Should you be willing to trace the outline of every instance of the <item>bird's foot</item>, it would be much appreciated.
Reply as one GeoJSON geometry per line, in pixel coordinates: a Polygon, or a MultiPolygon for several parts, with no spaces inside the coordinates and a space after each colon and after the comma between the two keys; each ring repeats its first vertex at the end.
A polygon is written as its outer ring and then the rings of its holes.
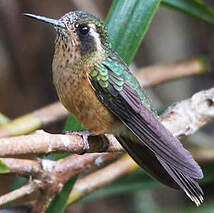
{"type": "Polygon", "coordinates": [[[78,154],[82,155],[85,154],[89,149],[88,136],[89,136],[92,134],[86,130],[82,130],[80,131],[66,131],[65,134],[73,135],[77,135],[82,136],[84,144],[83,150],[78,154]]]}

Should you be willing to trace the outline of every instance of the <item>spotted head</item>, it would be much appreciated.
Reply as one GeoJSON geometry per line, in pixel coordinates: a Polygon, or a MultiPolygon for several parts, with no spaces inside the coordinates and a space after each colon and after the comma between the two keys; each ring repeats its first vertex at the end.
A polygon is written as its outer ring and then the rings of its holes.
{"type": "Polygon", "coordinates": [[[103,23],[99,19],[92,15],[88,13],[81,11],[72,11],[65,14],[64,16],[57,20],[44,17],[26,13],[23,15],[54,25],[57,32],[56,44],[60,43],[64,49],[75,49],[75,51],[79,51],[80,56],[85,56],[97,52],[102,52],[110,48],[110,44],[108,40],[108,34],[106,29],[103,23]]]}

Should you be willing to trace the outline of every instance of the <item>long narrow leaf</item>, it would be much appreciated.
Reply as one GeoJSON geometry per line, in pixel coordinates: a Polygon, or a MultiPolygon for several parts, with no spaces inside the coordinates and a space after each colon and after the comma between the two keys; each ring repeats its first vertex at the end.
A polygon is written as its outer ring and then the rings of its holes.
{"type": "Polygon", "coordinates": [[[109,31],[111,42],[114,48],[123,59],[129,65],[133,59],[140,44],[158,7],[161,0],[115,0],[110,10],[109,14],[107,18],[107,26],[109,31]]]}
{"type": "Polygon", "coordinates": [[[204,21],[209,24],[214,25],[214,9],[206,5],[203,1],[193,0],[162,0],[162,4],[181,11],[189,15],[204,21]]]}
{"type": "Polygon", "coordinates": [[[75,176],[74,178],[71,178],[64,186],[61,192],[57,195],[56,196],[46,211],[46,213],[63,213],[66,207],[66,203],[69,196],[70,192],[71,191],[76,180],[75,176]]]}

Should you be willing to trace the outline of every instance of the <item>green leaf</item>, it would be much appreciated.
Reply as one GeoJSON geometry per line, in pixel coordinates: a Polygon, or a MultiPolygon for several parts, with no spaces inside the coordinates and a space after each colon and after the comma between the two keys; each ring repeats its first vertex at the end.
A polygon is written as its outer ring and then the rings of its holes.
{"type": "Polygon", "coordinates": [[[10,190],[10,192],[19,188],[26,184],[27,184],[28,180],[27,178],[23,177],[17,175],[14,180],[11,186],[10,187],[9,192],[10,190]]]}
{"type": "Polygon", "coordinates": [[[211,164],[207,165],[201,166],[204,176],[204,178],[199,182],[204,183],[208,183],[213,181],[214,179],[214,169],[213,164],[211,164]]]}
{"type": "Polygon", "coordinates": [[[76,118],[73,114],[70,113],[67,119],[64,129],[64,131],[76,131],[83,130],[85,129],[76,118]]]}
{"type": "Polygon", "coordinates": [[[43,158],[46,159],[56,161],[57,161],[64,158],[69,156],[71,154],[67,153],[55,153],[57,154],[52,154],[45,157],[43,158]]]}
{"type": "Polygon", "coordinates": [[[51,203],[46,211],[46,213],[63,213],[66,207],[66,203],[70,193],[76,180],[76,177],[73,177],[65,184],[61,192],[55,196],[55,197],[51,203]]]}
{"type": "Polygon", "coordinates": [[[108,15],[106,24],[108,28],[108,31],[110,35],[110,39],[113,47],[128,65],[131,63],[142,40],[143,39],[152,19],[159,5],[160,0],[114,0],[112,6],[108,15]]]}
{"type": "Polygon", "coordinates": [[[162,2],[161,3],[172,8],[179,10],[189,15],[204,21],[209,24],[214,25],[214,9],[210,7],[207,6],[203,1],[195,0],[162,0],[162,2]]]}
{"type": "Polygon", "coordinates": [[[9,168],[4,162],[0,161],[0,174],[4,174],[9,173],[10,169],[9,171],[9,168]]]}

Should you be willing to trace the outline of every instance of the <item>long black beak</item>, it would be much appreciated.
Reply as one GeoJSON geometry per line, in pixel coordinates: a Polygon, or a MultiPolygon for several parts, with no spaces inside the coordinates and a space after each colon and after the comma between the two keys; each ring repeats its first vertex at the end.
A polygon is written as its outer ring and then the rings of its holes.
{"type": "Polygon", "coordinates": [[[63,23],[59,20],[49,18],[45,17],[32,14],[26,13],[24,13],[24,16],[26,16],[40,21],[48,23],[57,27],[64,28],[66,28],[65,24],[63,23]]]}

